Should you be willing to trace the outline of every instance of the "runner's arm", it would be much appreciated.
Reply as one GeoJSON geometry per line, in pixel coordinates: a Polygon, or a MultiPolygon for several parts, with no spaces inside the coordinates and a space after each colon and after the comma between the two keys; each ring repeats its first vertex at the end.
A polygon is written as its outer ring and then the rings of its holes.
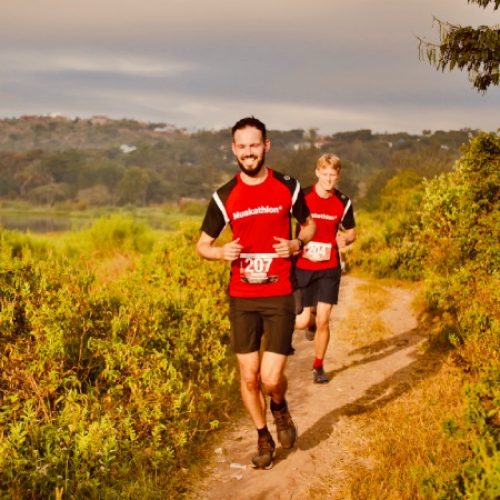
{"type": "Polygon", "coordinates": [[[303,247],[310,241],[311,241],[316,231],[316,224],[313,219],[309,208],[306,201],[304,191],[300,188],[300,184],[296,181],[298,186],[297,197],[293,205],[292,212],[300,227],[295,239],[290,241],[293,242],[293,247],[289,249],[293,255],[301,251],[303,247]]]}
{"type": "Polygon", "coordinates": [[[308,216],[305,222],[300,225],[300,230],[297,236],[297,249],[293,251],[297,252],[301,250],[303,246],[304,246],[310,241],[311,241],[316,231],[316,224],[313,219],[312,216],[308,216]],[[302,245],[299,241],[298,240],[302,241],[302,245]]]}
{"type": "Polygon", "coordinates": [[[300,230],[296,238],[290,240],[274,237],[279,242],[272,246],[280,257],[288,257],[301,251],[301,250],[314,236],[316,229],[316,224],[311,216],[308,216],[303,224],[300,225],[300,230]]]}
{"type": "Polygon", "coordinates": [[[338,248],[344,248],[351,244],[355,241],[356,237],[356,235],[355,228],[351,228],[343,231],[338,231],[336,239],[338,248]]]}
{"type": "Polygon", "coordinates": [[[203,231],[202,232],[196,246],[196,250],[199,255],[205,259],[210,260],[225,260],[232,261],[238,258],[243,247],[239,243],[239,238],[236,239],[227,243],[222,246],[217,246],[213,245],[215,239],[203,231]]]}

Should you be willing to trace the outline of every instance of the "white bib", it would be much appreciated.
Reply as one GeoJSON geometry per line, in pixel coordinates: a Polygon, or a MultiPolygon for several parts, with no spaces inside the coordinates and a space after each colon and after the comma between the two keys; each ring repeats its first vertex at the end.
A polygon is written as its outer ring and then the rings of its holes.
{"type": "Polygon", "coordinates": [[[303,248],[303,257],[313,262],[329,261],[331,256],[332,244],[330,243],[326,243],[311,241],[303,248]]]}
{"type": "Polygon", "coordinates": [[[269,275],[269,271],[271,267],[272,259],[280,257],[275,253],[240,253],[240,270],[241,280],[246,283],[255,284],[272,283],[278,281],[278,276],[274,275],[269,275]]]}

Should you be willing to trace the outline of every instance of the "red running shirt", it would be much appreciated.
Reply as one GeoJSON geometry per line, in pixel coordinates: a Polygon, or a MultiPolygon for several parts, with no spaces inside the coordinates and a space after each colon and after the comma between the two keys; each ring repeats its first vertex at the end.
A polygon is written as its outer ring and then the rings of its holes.
{"type": "Polygon", "coordinates": [[[338,248],[336,242],[336,237],[339,227],[346,229],[351,229],[355,227],[355,221],[351,201],[346,195],[335,189],[332,195],[327,198],[322,198],[317,194],[315,185],[305,189],[305,198],[311,212],[312,217],[316,224],[317,229],[312,241],[307,244],[298,258],[295,264],[297,268],[308,270],[321,270],[339,267],[339,259],[338,248]]]}
{"type": "Polygon", "coordinates": [[[229,285],[229,296],[248,298],[282,296],[292,293],[291,277],[292,259],[278,257],[273,248],[277,242],[274,236],[291,240],[291,216],[295,217],[299,224],[304,224],[310,213],[304,198],[299,182],[295,179],[268,168],[268,175],[262,183],[257,185],[248,185],[243,182],[239,173],[214,193],[210,201],[201,229],[211,237],[217,238],[227,224],[231,227],[234,239],[240,238],[239,242],[243,247],[240,257],[231,263],[231,275],[229,285]]]}

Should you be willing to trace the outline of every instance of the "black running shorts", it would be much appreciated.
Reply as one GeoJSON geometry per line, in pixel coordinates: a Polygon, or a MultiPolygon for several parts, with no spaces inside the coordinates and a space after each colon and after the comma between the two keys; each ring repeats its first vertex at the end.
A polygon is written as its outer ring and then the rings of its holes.
{"type": "Polygon", "coordinates": [[[318,270],[314,271],[295,268],[294,272],[295,276],[296,286],[300,289],[302,296],[302,307],[314,307],[319,302],[330,304],[337,304],[338,299],[341,275],[341,268],[337,267],[324,270],[318,270]]]}
{"type": "Polygon", "coordinates": [[[287,355],[293,352],[291,343],[295,320],[295,304],[292,294],[284,296],[257,298],[230,298],[231,345],[234,353],[248,353],[258,351],[262,348],[266,351],[287,355]]]}

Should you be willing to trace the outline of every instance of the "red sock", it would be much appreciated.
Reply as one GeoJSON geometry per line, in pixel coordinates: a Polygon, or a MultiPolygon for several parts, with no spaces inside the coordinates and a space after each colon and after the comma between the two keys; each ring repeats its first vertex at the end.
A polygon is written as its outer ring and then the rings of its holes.
{"type": "Polygon", "coordinates": [[[323,365],[323,359],[317,358],[315,358],[313,364],[313,368],[316,369],[321,368],[323,365]]]}

